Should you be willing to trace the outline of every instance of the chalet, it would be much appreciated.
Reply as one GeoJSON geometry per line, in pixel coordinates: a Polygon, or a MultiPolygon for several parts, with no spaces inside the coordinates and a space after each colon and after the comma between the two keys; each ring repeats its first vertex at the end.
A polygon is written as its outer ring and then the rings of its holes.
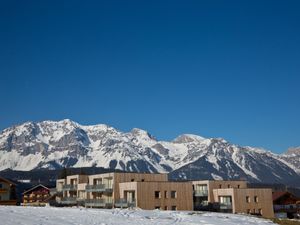
{"type": "Polygon", "coordinates": [[[15,205],[17,204],[16,195],[16,184],[4,178],[0,177],[0,205],[15,205]]]}
{"type": "Polygon", "coordinates": [[[45,186],[41,184],[40,184],[22,193],[22,205],[25,206],[45,206],[48,202],[51,197],[50,193],[50,189],[45,186]]]}
{"type": "Polygon", "coordinates": [[[275,217],[282,218],[294,218],[294,215],[298,212],[300,212],[300,198],[297,197],[291,193],[286,191],[282,191],[280,192],[273,192],[273,202],[275,217]]]}

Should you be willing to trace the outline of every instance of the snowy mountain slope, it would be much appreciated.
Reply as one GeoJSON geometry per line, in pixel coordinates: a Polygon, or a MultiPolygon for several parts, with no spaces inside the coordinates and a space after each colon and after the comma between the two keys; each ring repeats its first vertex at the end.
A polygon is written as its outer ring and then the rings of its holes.
{"type": "Polygon", "coordinates": [[[257,182],[276,182],[300,186],[299,165],[300,154],[294,152],[282,155],[278,155],[261,149],[234,145],[220,138],[205,138],[190,134],[182,135],[170,142],[164,141],[158,141],[146,131],[136,128],[129,132],[122,132],[104,124],[92,126],[84,126],[70,120],[56,121],[44,121],[37,123],[29,122],[3,130],[0,134],[0,169],[29,170],[40,168],[83,167],[98,166],[129,171],[150,172],[171,172],[170,176],[174,178],[201,179],[205,178],[224,179],[245,179],[257,182]]]}
{"type": "Polygon", "coordinates": [[[294,168],[296,172],[300,174],[300,147],[297,147],[293,148],[289,148],[285,154],[280,155],[280,157],[283,161],[288,162],[290,166],[294,168]]]}

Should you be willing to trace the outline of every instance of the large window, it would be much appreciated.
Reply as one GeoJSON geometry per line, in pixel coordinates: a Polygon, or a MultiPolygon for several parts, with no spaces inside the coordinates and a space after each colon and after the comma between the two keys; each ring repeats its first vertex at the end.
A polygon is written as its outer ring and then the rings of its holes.
{"type": "Polygon", "coordinates": [[[154,194],[156,199],[162,198],[161,197],[160,191],[155,191],[154,194]]]}
{"type": "Polygon", "coordinates": [[[231,205],[231,196],[220,196],[220,199],[219,200],[221,204],[226,205],[231,205]]]}
{"type": "Polygon", "coordinates": [[[205,196],[209,195],[208,194],[208,188],[206,184],[196,184],[194,187],[194,195],[198,197],[205,196]]]}
{"type": "Polygon", "coordinates": [[[171,206],[171,210],[177,210],[177,207],[175,206],[171,206]]]}
{"type": "Polygon", "coordinates": [[[257,203],[258,201],[258,196],[254,196],[254,202],[257,203]]]}
{"type": "Polygon", "coordinates": [[[195,186],[195,190],[198,191],[207,191],[208,189],[206,184],[202,185],[204,184],[199,184],[201,185],[198,184],[196,185],[195,186]]]}

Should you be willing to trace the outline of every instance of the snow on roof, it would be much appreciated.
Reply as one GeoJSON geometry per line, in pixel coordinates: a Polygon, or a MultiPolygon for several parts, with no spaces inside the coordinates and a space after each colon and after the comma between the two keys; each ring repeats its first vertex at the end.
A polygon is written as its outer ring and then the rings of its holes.
{"type": "Polygon", "coordinates": [[[24,194],[33,190],[39,187],[42,187],[50,191],[51,190],[47,187],[41,184],[39,184],[33,187],[28,190],[24,191],[23,194],[24,194]]]}

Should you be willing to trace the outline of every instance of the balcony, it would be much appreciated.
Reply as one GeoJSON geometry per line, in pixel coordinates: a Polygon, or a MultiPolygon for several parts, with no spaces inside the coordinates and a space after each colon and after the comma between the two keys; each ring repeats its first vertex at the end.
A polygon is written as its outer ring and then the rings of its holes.
{"type": "Polygon", "coordinates": [[[66,184],[62,186],[62,191],[76,191],[77,189],[77,185],[67,184],[66,184]]]}
{"type": "Polygon", "coordinates": [[[136,207],[136,203],[135,199],[130,200],[124,199],[119,199],[115,201],[115,207],[119,208],[123,208],[136,207]]]}
{"type": "Polygon", "coordinates": [[[194,190],[194,195],[195,197],[199,197],[208,196],[208,190],[194,190]]]}
{"type": "Polygon", "coordinates": [[[220,210],[232,210],[232,204],[227,204],[221,203],[220,206],[220,210]]]}
{"type": "Polygon", "coordinates": [[[66,198],[62,198],[60,202],[61,204],[72,205],[77,204],[77,198],[75,197],[64,197],[66,198]]]}
{"type": "Polygon", "coordinates": [[[274,211],[277,212],[297,212],[297,210],[300,210],[300,205],[298,204],[288,204],[286,205],[274,205],[273,208],[274,206],[274,211]]]}
{"type": "Polygon", "coordinates": [[[112,208],[112,204],[113,205],[111,200],[101,199],[86,199],[85,202],[85,207],[97,207],[108,208],[112,208]]]}
{"type": "Polygon", "coordinates": [[[86,192],[103,192],[112,193],[112,187],[108,186],[104,184],[98,184],[94,185],[86,185],[86,192]]]}
{"type": "Polygon", "coordinates": [[[0,188],[0,193],[6,193],[10,190],[4,188],[0,188]]]}

